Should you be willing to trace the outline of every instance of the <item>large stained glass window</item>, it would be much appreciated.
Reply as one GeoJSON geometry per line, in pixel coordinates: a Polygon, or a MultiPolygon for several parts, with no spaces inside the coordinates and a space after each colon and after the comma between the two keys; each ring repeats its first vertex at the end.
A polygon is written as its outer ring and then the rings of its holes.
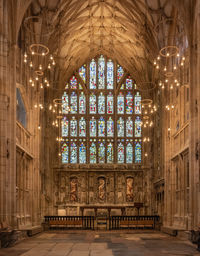
{"type": "Polygon", "coordinates": [[[141,117],[142,111],[141,100],[141,96],[135,85],[136,81],[124,71],[123,67],[116,63],[112,60],[103,55],[99,55],[79,68],[65,84],[65,90],[62,96],[62,125],[60,133],[62,137],[61,150],[61,159],[63,164],[86,164],[102,164],[106,163],[133,164],[141,164],[142,160],[142,126],[141,117]]]}

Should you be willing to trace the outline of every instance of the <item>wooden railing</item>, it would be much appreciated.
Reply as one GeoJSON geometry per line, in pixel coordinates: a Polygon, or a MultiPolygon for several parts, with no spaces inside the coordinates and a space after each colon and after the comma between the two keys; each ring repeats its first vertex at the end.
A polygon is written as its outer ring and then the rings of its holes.
{"type": "Polygon", "coordinates": [[[155,227],[156,222],[160,221],[159,220],[159,216],[111,216],[109,219],[109,228],[110,230],[123,229],[148,229],[154,229],[155,227]]]}
{"type": "Polygon", "coordinates": [[[48,225],[50,229],[90,229],[94,230],[94,220],[95,220],[94,216],[45,216],[45,224],[47,224],[48,225]]]}

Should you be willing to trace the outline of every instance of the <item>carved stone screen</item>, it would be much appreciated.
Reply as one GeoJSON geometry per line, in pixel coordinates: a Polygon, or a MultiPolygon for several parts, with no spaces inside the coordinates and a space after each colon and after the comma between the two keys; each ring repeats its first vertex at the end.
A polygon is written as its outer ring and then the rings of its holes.
{"type": "Polygon", "coordinates": [[[141,96],[138,90],[135,82],[133,78],[125,74],[123,67],[114,62],[110,59],[102,55],[100,55],[90,61],[81,67],[71,78],[65,88],[62,99],[62,112],[63,116],[61,132],[63,138],[62,147],[62,163],[65,164],[87,164],[96,164],[113,163],[126,164],[141,163],[142,147],[141,142],[142,132],[141,111],[142,113],[141,102],[141,96]]]}

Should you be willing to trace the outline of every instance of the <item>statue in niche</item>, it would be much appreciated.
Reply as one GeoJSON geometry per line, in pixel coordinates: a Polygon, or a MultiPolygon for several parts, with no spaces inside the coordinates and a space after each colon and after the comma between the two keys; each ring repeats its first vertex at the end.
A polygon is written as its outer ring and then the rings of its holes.
{"type": "Polygon", "coordinates": [[[70,201],[75,202],[77,202],[78,197],[77,195],[78,181],[76,177],[74,177],[70,179],[70,201]]]}
{"type": "Polygon", "coordinates": [[[127,202],[133,202],[133,178],[130,177],[126,179],[126,198],[127,202]]]}
{"type": "Polygon", "coordinates": [[[105,178],[101,177],[99,178],[98,179],[98,196],[100,200],[101,201],[105,201],[106,195],[106,189],[105,178]]]}

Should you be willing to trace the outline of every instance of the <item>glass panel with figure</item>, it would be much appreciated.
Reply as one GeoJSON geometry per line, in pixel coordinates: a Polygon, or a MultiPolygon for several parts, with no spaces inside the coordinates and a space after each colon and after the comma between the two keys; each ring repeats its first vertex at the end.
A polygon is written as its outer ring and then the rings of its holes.
{"type": "Polygon", "coordinates": [[[82,91],[79,97],[79,113],[81,114],[85,114],[86,112],[86,98],[83,92],[82,91]]]}
{"type": "Polygon", "coordinates": [[[98,113],[100,114],[104,114],[105,112],[105,95],[104,97],[103,93],[99,93],[101,94],[98,96],[98,113]]]}
{"type": "Polygon", "coordinates": [[[75,143],[73,142],[72,141],[70,148],[70,163],[77,163],[77,147],[75,143]]]}
{"type": "Polygon", "coordinates": [[[124,120],[121,116],[117,121],[117,136],[120,137],[124,137],[124,120]]]}
{"type": "Polygon", "coordinates": [[[133,137],[133,122],[131,118],[132,117],[128,117],[128,119],[126,121],[126,136],[129,137],[133,137]]]}
{"type": "Polygon", "coordinates": [[[141,137],[142,133],[141,135],[141,130],[142,124],[141,119],[138,115],[135,120],[135,137],[141,137]]]}
{"type": "Polygon", "coordinates": [[[132,90],[133,86],[133,84],[132,79],[128,78],[126,80],[126,89],[128,90],[132,90]]]}
{"type": "Polygon", "coordinates": [[[96,63],[94,59],[93,59],[90,64],[90,89],[96,89],[96,63]]]}
{"type": "Polygon", "coordinates": [[[71,109],[71,114],[76,114],[77,112],[77,96],[75,92],[72,92],[70,99],[71,109]]]}
{"type": "Polygon", "coordinates": [[[74,76],[70,79],[70,83],[71,89],[77,89],[77,80],[75,76],[74,76]]]}
{"type": "Polygon", "coordinates": [[[141,100],[141,96],[138,91],[135,96],[135,114],[141,114],[142,113],[141,100]]]}
{"type": "Polygon", "coordinates": [[[118,154],[118,163],[124,163],[124,145],[120,142],[118,145],[117,152],[118,152],[117,156],[118,154]]]}
{"type": "Polygon", "coordinates": [[[68,95],[65,91],[62,97],[62,114],[68,114],[69,112],[69,102],[68,95]]]}
{"type": "Polygon", "coordinates": [[[90,114],[96,114],[96,95],[95,94],[91,94],[90,97],[90,103],[89,101],[90,107],[90,114]]]}
{"type": "Polygon", "coordinates": [[[112,61],[110,60],[108,60],[107,65],[107,89],[113,89],[114,79],[114,65],[112,61]]]}
{"type": "Polygon", "coordinates": [[[124,114],[124,97],[122,93],[120,91],[120,93],[117,98],[117,113],[120,114],[124,114]]]}
{"type": "Polygon", "coordinates": [[[105,147],[103,143],[100,143],[98,151],[98,157],[99,163],[105,163],[105,147]]]}
{"type": "Polygon", "coordinates": [[[104,89],[105,87],[105,60],[103,56],[104,55],[101,55],[98,61],[98,89],[104,89]]]}
{"type": "Polygon", "coordinates": [[[128,143],[126,147],[126,163],[133,163],[133,147],[131,143],[128,143]]]}
{"type": "Polygon", "coordinates": [[[141,149],[141,142],[137,141],[135,143],[135,163],[141,163],[141,156],[142,152],[141,149]]]}
{"type": "Polygon", "coordinates": [[[118,84],[121,79],[124,73],[124,72],[123,68],[119,65],[117,65],[117,82],[118,84]]]}
{"type": "Polygon", "coordinates": [[[128,94],[126,96],[126,114],[133,114],[133,97],[131,93],[129,91],[128,94]]]}
{"type": "Polygon", "coordinates": [[[112,93],[110,92],[107,97],[107,114],[113,114],[114,113],[113,102],[114,101],[112,93]]]}
{"type": "Polygon", "coordinates": [[[79,148],[79,163],[82,164],[86,163],[86,147],[84,143],[81,143],[80,147],[79,148]]]}
{"type": "Polygon", "coordinates": [[[69,128],[68,127],[69,123],[66,117],[63,117],[62,122],[62,137],[67,137],[68,135],[68,130],[69,128]]]}
{"type": "Polygon", "coordinates": [[[113,137],[114,135],[114,122],[110,116],[107,122],[107,136],[109,137],[113,137]]]}
{"type": "Polygon", "coordinates": [[[96,133],[97,129],[96,125],[96,121],[93,116],[92,119],[90,121],[90,137],[96,137],[96,133]]]}
{"type": "Polygon", "coordinates": [[[105,121],[103,117],[99,117],[101,118],[98,120],[98,136],[101,137],[105,137],[105,121]]]}
{"type": "Polygon", "coordinates": [[[85,64],[80,68],[79,69],[79,74],[85,84],[86,82],[86,65],[85,64]]]}
{"type": "Polygon", "coordinates": [[[114,154],[113,143],[109,143],[107,146],[107,163],[113,163],[114,158],[114,154]]]}
{"type": "Polygon", "coordinates": [[[86,135],[86,122],[84,118],[82,117],[79,121],[79,136],[81,137],[85,137],[86,135]]]}
{"type": "Polygon", "coordinates": [[[96,163],[96,145],[93,141],[90,146],[90,163],[96,163]]]}
{"type": "Polygon", "coordinates": [[[71,121],[70,122],[70,136],[73,137],[77,137],[77,119],[76,121],[75,117],[72,117],[71,121]]]}
{"type": "Polygon", "coordinates": [[[69,149],[67,144],[65,143],[63,143],[62,148],[62,163],[68,163],[69,161],[68,155],[69,153],[69,149]]]}

